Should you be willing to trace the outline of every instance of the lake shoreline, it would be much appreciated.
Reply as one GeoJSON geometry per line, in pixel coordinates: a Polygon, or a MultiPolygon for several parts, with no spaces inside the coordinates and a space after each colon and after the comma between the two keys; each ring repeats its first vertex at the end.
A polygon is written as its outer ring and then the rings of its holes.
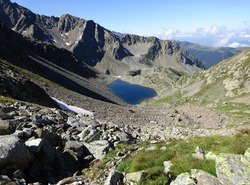
{"type": "Polygon", "coordinates": [[[110,84],[106,86],[111,89],[113,93],[127,103],[131,105],[137,105],[141,103],[146,100],[150,99],[156,96],[157,96],[157,91],[156,93],[155,89],[142,86],[137,84],[133,84],[122,80],[121,79],[117,79],[110,84]]]}

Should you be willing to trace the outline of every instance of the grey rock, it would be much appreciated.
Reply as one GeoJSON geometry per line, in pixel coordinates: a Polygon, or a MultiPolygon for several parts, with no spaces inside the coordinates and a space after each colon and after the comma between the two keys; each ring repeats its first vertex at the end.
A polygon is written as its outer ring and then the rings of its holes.
{"type": "Polygon", "coordinates": [[[30,128],[22,128],[21,130],[17,130],[15,131],[15,135],[16,135],[21,139],[27,139],[31,137],[33,130],[30,128]]]}
{"type": "Polygon", "coordinates": [[[205,153],[205,159],[210,160],[211,160],[215,161],[217,156],[213,153],[209,151],[206,155],[205,153]]]}
{"type": "Polygon", "coordinates": [[[108,177],[104,184],[105,185],[117,185],[118,183],[122,183],[123,181],[123,177],[124,177],[122,173],[120,173],[117,171],[113,169],[110,171],[110,172],[108,177]]]}
{"type": "Polygon", "coordinates": [[[100,131],[95,128],[95,127],[91,125],[86,128],[79,134],[78,135],[80,139],[80,141],[89,142],[96,140],[99,140],[100,138],[100,131]]]}
{"type": "Polygon", "coordinates": [[[183,173],[179,175],[178,175],[176,179],[172,182],[171,181],[170,185],[196,185],[195,181],[192,179],[189,173],[183,173]]]}
{"type": "Polygon", "coordinates": [[[104,140],[100,140],[98,141],[94,141],[90,143],[85,143],[85,145],[91,154],[93,154],[93,156],[97,159],[103,159],[103,158],[107,153],[109,150],[110,146],[108,141],[104,140]]]}
{"type": "Polygon", "coordinates": [[[144,176],[145,177],[147,174],[147,172],[143,171],[139,172],[127,173],[125,176],[125,183],[140,183],[140,182],[144,176]]]}
{"type": "Polygon", "coordinates": [[[15,127],[10,120],[0,120],[0,135],[6,135],[11,134],[15,132],[15,127]]]}
{"type": "Polygon", "coordinates": [[[51,131],[44,129],[46,130],[42,130],[41,133],[40,138],[47,140],[52,146],[60,146],[61,144],[61,139],[59,135],[55,132],[51,132],[51,131]]]}
{"type": "Polygon", "coordinates": [[[87,151],[87,148],[85,147],[83,142],[75,141],[70,141],[66,142],[66,143],[64,151],[71,150],[75,152],[78,157],[82,156],[85,152],[86,155],[87,151]]]}
{"type": "Polygon", "coordinates": [[[76,119],[72,117],[68,117],[67,124],[71,126],[72,127],[76,127],[85,128],[86,126],[84,123],[79,120],[76,119]]]}
{"type": "Polygon", "coordinates": [[[40,152],[42,146],[42,142],[43,140],[39,138],[37,139],[32,139],[25,142],[25,146],[32,152],[40,152]]]}
{"type": "Polygon", "coordinates": [[[205,159],[205,158],[204,154],[200,153],[193,153],[192,155],[194,158],[202,160],[205,159]]]}
{"type": "Polygon", "coordinates": [[[164,168],[164,172],[165,174],[169,174],[170,170],[170,167],[174,165],[170,162],[172,161],[165,161],[163,162],[164,168]]]}
{"type": "Polygon", "coordinates": [[[11,116],[5,112],[1,110],[0,111],[0,119],[5,120],[9,119],[13,119],[13,116],[11,116]]]}
{"type": "Polygon", "coordinates": [[[245,153],[245,155],[229,154],[219,154],[216,158],[216,171],[218,178],[223,185],[236,184],[248,184],[250,181],[250,157],[249,152],[250,154],[250,149],[248,149],[245,153]]]}
{"type": "Polygon", "coordinates": [[[56,156],[54,147],[46,140],[44,140],[42,146],[41,150],[37,155],[38,159],[44,164],[49,164],[53,162],[54,162],[54,160],[56,156]]]}
{"type": "Polygon", "coordinates": [[[200,153],[205,155],[206,154],[208,153],[206,150],[199,146],[197,146],[195,150],[196,153],[200,153]]]}
{"type": "Polygon", "coordinates": [[[0,169],[1,169],[8,165],[13,165],[13,164],[19,169],[25,169],[27,166],[31,158],[30,152],[28,150],[17,136],[13,135],[7,135],[5,136],[0,136],[0,169]]]}
{"type": "Polygon", "coordinates": [[[124,132],[119,132],[116,134],[117,140],[117,141],[126,142],[130,140],[130,138],[128,134],[124,132]]]}
{"type": "Polygon", "coordinates": [[[11,180],[8,176],[4,175],[0,175],[0,184],[3,185],[16,185],[16,183],[11,181],[11,180]]]}
{"type": "Polygon", "coordinates": [[[147,147],[146,151],[152,151],[156,150],[156,146],[152,146],[148,148],[147,147]]]}
{"type": "Polygon", "coordinates": [[[201,170],[196,169],[192,169],[191,172],[191,177],[195,179],[196,180],[196,184],[199,185],[220,185],[220,183],[218,179],[214,176],[208,173],[201,170]]]}

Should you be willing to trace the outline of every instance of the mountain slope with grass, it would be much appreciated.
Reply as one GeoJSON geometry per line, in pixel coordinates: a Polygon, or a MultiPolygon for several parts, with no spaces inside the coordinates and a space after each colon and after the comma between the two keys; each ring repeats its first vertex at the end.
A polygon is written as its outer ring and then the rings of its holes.
{"type": "Polygon", "coordinates": [[[168,96],[163,99],[158,101],[158,103],[169,103],[176,107],[183,105],[193,104],[194,105],[206,107],[215,111],[221,114],[225,114],[234,123],[234,126],[244,125],[245,124],[249,126],[250,120],[249,121],[250,115],[249,109],[250,101],[249,103],[250,97],[250,49],[235,56],[223,61],[217,65],[214,66],[208,70],[198,73],[191,75],[184,76],[179,80],[177,81],[174,92],[168,96]]]}
{"type": "Polygon", "coordinates": [[[208,68],[209,68],[217,64],[223,60],[224,60],[233,56],[245,50],[250,49],[248,48],[239,48],[219,47],[212,47],[204,46],[197,44],[191,43],[189,42],[177,41],[178,44],[186,50],[192,56],[203,62],[202,63],[208,68]]]}
{"type": "Polygon", "coordinates": [[[44,90],[34,83],[28,79],[26,78],[24,74],[20,73],[13,67],[7,63],[7,62],[0,59],[0,96],[1,102],[7,101],[11,99],[19,100],[31,103],[49,107],[59,108],[59,107],[49,96],[44,90]]]}

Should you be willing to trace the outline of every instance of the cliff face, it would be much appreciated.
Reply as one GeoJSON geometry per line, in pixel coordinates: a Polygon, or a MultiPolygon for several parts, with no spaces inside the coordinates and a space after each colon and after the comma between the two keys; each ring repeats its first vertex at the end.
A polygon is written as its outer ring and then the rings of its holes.
{"type": "Polygon", "coordinates": [[[1,0],[0,3],[0,20],[6,23],[9,27],[27,37],[45,42],[49,42],[60,48],[64,48],[72,52],[78,57],[86,63],[94,67],[102,72],[108,71],[112,74],[124,74],[129,70],[159,66],[176,68],[188,74],[204,69],[204,66],[198,61],[190,56],[174,42],[160,40],[154,37],[143,37],[135,35],[125,35],[116,34],[104,28],[98,24],[90,20],[86,20],[75,17],[68,14],[64,14],[60,18],[54,17],[50,17],[36,14],[25,8],[9,1],[10,0],[1,0]]]}

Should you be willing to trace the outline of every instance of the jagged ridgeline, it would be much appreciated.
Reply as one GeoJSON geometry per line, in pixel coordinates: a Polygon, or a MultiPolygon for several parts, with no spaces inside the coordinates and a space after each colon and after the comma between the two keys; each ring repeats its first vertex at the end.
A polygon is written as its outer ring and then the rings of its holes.
{"type": "Polygon", "coordinates": [[[202,63],[190,56],[185,50],[181,49],[177,43],[170,41],[166,41],[160,40],[154,37],[144,37],[133,35],[124,35],[109,31],[98,24],[90,20],[86,20],[75,17],[68,14],[63,15],[59,18],[40,15],[32,13],[31,11],[8,0],[1,0],[0,3],[1,11],[0,9],[1,20],[10,28],[27,37],[45,42],[49,42],[60,48],[64,48],[72,52],[78,57],[90,66],[93,66],[101,72],[109,71],[109,73],[117,75],[126,74],[127,71],[135,69],[154,68],[157,66],[170,67],[180,70],[188,74],[201,70],[205,68],[202,63]]]}

